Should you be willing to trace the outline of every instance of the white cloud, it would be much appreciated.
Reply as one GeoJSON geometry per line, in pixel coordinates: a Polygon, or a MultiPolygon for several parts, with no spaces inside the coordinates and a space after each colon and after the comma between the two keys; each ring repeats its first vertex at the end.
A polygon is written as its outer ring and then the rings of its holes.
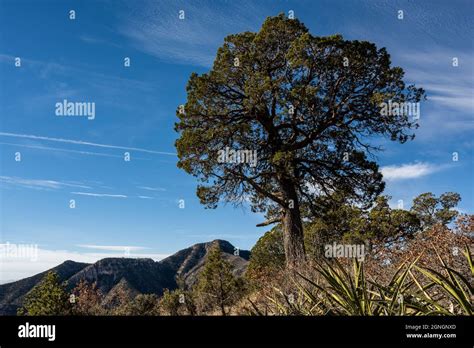
{"type": "Polygon", "coordinates": [[[247,31],[256,31],[269,13],[261,4],[235,2],[227,2],[224,9],[219,9],[220,4],[197,1],[175,1],[172,6],[164,2],[150,1],[136,6],[133,2],[128,12],[121,17],[122,24],[118,29],[119,33],[129,38],[136,48],[153,56],[175,63],[193,64],[207,67],[211,66],[217,49],[223,42],[225,36],[232,33],[247,31]],[[177,17],[182,8],[185,12],[185,19],[181,20],[177,17]]]}
{"type": "Polygon", "coordinates": [[[473,99],[474,91],[474,85],[472,79],[474,61],[472,52],[455,52],[445,49],[440,49],[428,52],[424,51],[404,53],[400,57],[404,62],[407,78],[426,90],[428,102],[430,101],[441,106],[444,106],[461,113],[472,113],[474,110],[474,103],[473,99]],[[452,60],[455,55],[458,59],[458,67],[452,66],[452,60]]]}
{"type": "MultiPolygon", "coordinates": [[[[0,145],[6,145],[18,147],[22,147],[42,150],[60,152],[74,153],[86,155],[100,156],[107,157],[122,158],[123,160],[123,156],[103,153],[84,151],[73,150],[57,148],[53,147],[46,147],[42,146],[30,145],[11,143],[0,142],[0,145]]],[[[136,159],[142,159],[144,158],[140,158],[134,157],[134,161],[136,159]]]]}
{"type": "Polygon", "coordinates": [[[33,135],[19,134],[14,133],[0,132],[0,136],[1,136],[32,139],[37,140],[41,140],[57,142],[89,146],[105,148],[118,149],[133,151],[155,154],[175,156],[177,155],[175,153],[156,151],[142,148],[130,147],[121,146],[95,143],[78,140],[49,137],[33,135]]]}
{"type": "Polygon", "coordinates": [[[92,187],[76,183],[65,181],[48,180],[38,179],[28,179],[17,177],[4,176],[0,176],[0,182],[12,185],[16,185],[30,188],[47,189],[60,189],[66,187],[72,187],[89,189],[92,187]]]}
{"type": "Polygon", "coordinates": [[[81,192],[71,192],[71,194],[96,197],[100,197],[119,198],[127,198],[127,196],[126,195],[118,194],[111,194],[99,193],[81,192]]]}
{"type": "Polygon", "coordinates": [[[80,244],[76,246],[83,248],[100,250],[115,251],[135,251],[148,249],[150,248],[138,246],[124,246],[108,245],[110,246],[104,245],[94,245],[84,244],[80,244]]]}
{"type": "Polygon", "coordinates": [[[451,108],[458,109],[465,109],[466,112],[472,112],[474,109],[474,102],[473,95],[474,95],[473,91],[468,90],[464,89],[465,90],[460,90],[456,93],[453,93],[446,91],[444,96],[439,95],[435,95],[429,98],[429,100],[432,100],[451,108]]]}
{"type": "Polygon", "coordinates": [[[149,258],[158,261],[170,255],[167,254],[151,253],[135,253],[131,252],[130,255],[125,256],[124,252],[94,253],[63,250],[56,250],[38,249],[38,254],[35,260],[28,258],[16,258],[12,257],[6,258],[1,258],[0,267],[0,284],[29,277],[52,268],[68,260],[79,262],[94,263],[101,259],[111,257],[142,258],[149,258]]]}
{"type": "Polygon", "coordinates": [[[381,170],[384,180],[391,181],[409,179],[417,178],[429,175],[441,169],[440,167],[427,163],[414,163],[412,164],[407,164],[386,166],[382,167],[381,170]]]}
{"type": "MultiPolygon", "coordinates": [[[[29,179],[17,177],[4,176],[0,176],[0,183],[9,185],[38,190],[58,190],[68,188],[80,188],[90,190],[102,188],[112,190],[110,186],[100,185],[94,187],[75,181],[62,181],[39,179],[29,179]]],[[[123,194],[105,193],[93,192],[74,191],[69,194],[103,198],[101,197],[110,198],[127,198],[130,196],[123,194]]],[[[151,191],[167,191],[163,188],[141,187],[137,187],[139,188],[151,191]]],[[[152,200],[156,198],[145,195],[138,195],[134,196],[143,199],[152,200]]],[[[101,184],[97,182],[89,181],[87,183],[101,184]]]]}
{"type": "Polygon", "coordinates": [[[472,78],[474,71],[474,61],[472,51],[453,50],[449,48],[435,46],[428,51],[423,49],[407,52],[400,48],[397,53],[400,63],[404,67],[406,80],[426,90],[427,100],[421,103],[420,127],[415,133],[418,140],[436,140],[442,135],[444,139],[472,132],[474,125],[472,117],[474,110],[474,84],[472,78]],[[454,57],[458,58],[459,65],[456,67],[451,64],[454,57]]]}
{"type": "Polygon", "coordinates": [[[166,189],[159,187],[155,187],[141,186],[137,186],[137,188],[145,190],[154,191],[166,191],[166,189]]]}

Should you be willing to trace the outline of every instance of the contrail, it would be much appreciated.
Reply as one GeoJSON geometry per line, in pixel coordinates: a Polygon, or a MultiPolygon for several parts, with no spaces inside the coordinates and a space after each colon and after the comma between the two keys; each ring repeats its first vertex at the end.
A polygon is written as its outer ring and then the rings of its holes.
{"type": "Polygon", "coordinates": [[[57,138],[48,137],[32,135],[20,134],[0,132],[0,136],[4,136],[11,137],[32,139],[49,141],[65,143],[73,144],[90,146],[106,148],[127,150],[132,151],[142,152],[146,153],[163,155],[176,156],[176,153],[156,151],[140,148],[119,146],[113,145],[95,143],[69,139],[57,138]]]}
{"type": "Polygon", "coordinates": [[[109,194],[99,193],[81,192],[71,192],[71,194],[88,196],[97,197],[102,197],[121,198],[128,198],[128,196],[120,194],[109,194]]]}
{"type": "MultiPolygon", "coordinates": [[[[87,155],[100,156],[118,158],[123,158],[123,156],[103,153],[85,151],[66,149],[59,148],[53,147],[41,146],[29,145],[12,143],[0,142],[0,145],[5,145],[23,147],[42,150],[47,150],[63,152],[72,153],[82,154],[87,155]]],[[[140,159],[138,158],[133,158],[136,159],[140,159]]]]}

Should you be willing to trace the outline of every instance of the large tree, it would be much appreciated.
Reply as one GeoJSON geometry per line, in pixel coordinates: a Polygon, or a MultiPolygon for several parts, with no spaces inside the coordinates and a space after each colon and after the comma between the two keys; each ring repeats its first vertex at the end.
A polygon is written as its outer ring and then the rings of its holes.
{"type": "Polygon", "coordinates": [[[179,159],[178,166],[202,180],[196,192],[202,203],[214,209],[219,202],[250,203],[254,211],[266,212],[269,222],[282,221],[287,266],[293,266],[305,259],[302,225],[301,208],[317,213],[316,197],[342,190],[354,202],[369,204],[384,188],[381,173],[372,156],[376,148],[367,141],[373,136],[385,136],[402,143],[412,138],[411,129],[418,125],[405,114],[382,112],[381,103],[419,102],[425,91],[404,84],[402,68],[391,66],[390,57],[384,48],[379,49],[370,42],[344,40],[341,36],[319,37],[312,36],[300,21],[279,16],[267,18],[259,33],[248,32],[227,36],[218,51],[211,71],[201,75],[192,73],[187,86],[187,102],[176,111],[179,119],[175,129],[181,134],[176,143],[179,159]],[[256,151],[257,162],[244,163],[231,156],[221,157],[224,149],[235,151],[256,151]]]}

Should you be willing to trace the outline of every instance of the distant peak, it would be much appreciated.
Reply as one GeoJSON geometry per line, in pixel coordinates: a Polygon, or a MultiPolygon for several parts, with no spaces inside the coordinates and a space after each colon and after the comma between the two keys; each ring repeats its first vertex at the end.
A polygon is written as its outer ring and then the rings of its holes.
{"type": "Polygon", "coordinates": [[[152,263],[156,262],[153,259],[149,258],[129,257],[109,257],[98,260],[97,263],[148,263],[152,263]]]}
{"type": "Polygon", "coordinates": [[[67,260],[55,267],[56,268],[60,266],[75,266],[86,265],[90,265],[90,263],[79,262],[71,260],[67,260]]]}
{"type": "Polygon", "coordinates": [[[228,253],[233,253],[235,249],[235,247],[229,242],[225,240],[217,239],[214,240],[205,244],[209,245],[207,246],[212,246],[217,245],[220,249],[222,251],[228,253]]]}

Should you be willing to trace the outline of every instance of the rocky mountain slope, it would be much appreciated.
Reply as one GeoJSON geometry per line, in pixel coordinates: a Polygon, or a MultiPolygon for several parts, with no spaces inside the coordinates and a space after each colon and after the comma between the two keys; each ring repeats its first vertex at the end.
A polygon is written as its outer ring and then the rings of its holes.
{"type": "MultiPolygon", "coordinates": [[[[102,259],[93,264],[82,263],[67,261],[51,269],[56,272],[61,280],[67,282],[67,288],[72,289],[83,279],[91,283],[96,282],[99,289],[107,298],[112,298],[119,287],[126,287],[134,294],[147,294],[154,293],[160,296],[165,289],[175,289],[177,285],[176,280],[179,275],[188,287],[194,284],[206,260],[207,253],[213,244],[218,244],[222,252],[223,257],[233,265],[235,275],[240,276],[245,272],[250,255],[249,251],[241,250],[237,252],[233,245],[226,241],[219,240],[206,243],[199,243],[178,252],[158,262],[144,258],[108,258],[102,259]]],[[[15,315],[17,308],[21,306],[24,296],[38,283],[48,271],[45,271],[34,276],[0,286],[0,315],[15,315]]]]}
{"type": "Polygon", "coordinates": [[[48,271],[55,271],[61,280],[66,280],[89,265],[90,264],[71,261],[65,261],[65,262],[49,270],[21,280],[10,283],[0,285],[0,315],[15,315],[17,309],[21,304],[25,295],[37,284],[38,284],[48,271]]]}

